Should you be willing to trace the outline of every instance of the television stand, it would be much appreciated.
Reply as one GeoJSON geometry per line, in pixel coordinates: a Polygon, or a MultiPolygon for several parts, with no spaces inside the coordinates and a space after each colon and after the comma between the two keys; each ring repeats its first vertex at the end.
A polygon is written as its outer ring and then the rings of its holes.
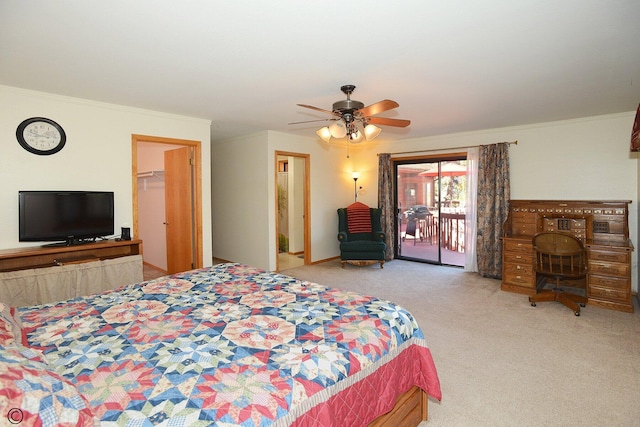
{"type": "Polygon", "coordinates": [[[104,240],[102,241],[85,243],[80,245],[46,246],[17,248],[0,250],[0,272],[20,270],[24,269],[50,267],[54,266],[58,263],[70,258],[76,259],[89,258],[108,259],[132,255],[137,255],[142,254],[142,240],[119,241],[111,240],[104,240]]]}
{"type": "Polygon", "coordinates": [[[119,241],[105,240],[97,242],[91,242],[80,245],[49,247],[29,247],[0,250],[0,301],[11,306],[22,306],[49,303],[113,289],[123,285],[142,281],[142,240],[119,241]]]}

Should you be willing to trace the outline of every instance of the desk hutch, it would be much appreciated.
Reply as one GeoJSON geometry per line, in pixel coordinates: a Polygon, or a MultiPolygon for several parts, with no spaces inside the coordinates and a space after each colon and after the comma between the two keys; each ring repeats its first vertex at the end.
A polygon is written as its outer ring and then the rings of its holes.
{"type": "Polygon", "coordinates": [[[582,240],[587,250],[588,256],[589,272],[587,276],[587,290],[588,304],[626,312],[634,312],[631,290],[631,254],[634,248],[629,238],[628,219],[628,206],[631,201],[566,201],[544,200],[510,200],[507,220],[503,227],[502,279],[501,290],[531,295],[536,293],[536,279],[532,238],[536,233],[544,231],[555,231],[569,233],[582,240]]]}

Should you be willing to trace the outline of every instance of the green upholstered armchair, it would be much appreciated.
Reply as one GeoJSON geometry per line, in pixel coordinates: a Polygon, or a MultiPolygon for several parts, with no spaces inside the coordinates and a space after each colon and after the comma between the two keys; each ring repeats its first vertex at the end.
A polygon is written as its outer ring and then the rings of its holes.
{"type": "Polygon", "coordinates": [[[381,214],[381,210],[377,208],[370,208],[358,202],[346,208],[337,209],[339,222],[339,232],[337,236],[340,243],[341,262],[343,268],[347,262],[356,265],[367,265],[378,262],[382,268],[385,261],[385,252],[386,248],[385,239],[385,235],[381,230],[381,225],[380,220],[381,214]],[[351,217],[352,224],[348,224],[351,217]],[[358,222],[357,226],[353,223],[358,222]]]}

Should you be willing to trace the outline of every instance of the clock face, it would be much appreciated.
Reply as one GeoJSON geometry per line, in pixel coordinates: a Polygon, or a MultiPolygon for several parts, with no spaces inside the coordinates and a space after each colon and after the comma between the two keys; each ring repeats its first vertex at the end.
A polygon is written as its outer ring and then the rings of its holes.
{"type": "Polygon", "coordinates": [[[31,153],[42,155],[48,155],[56,153],[62,149],[66,142],[66,135],[61,126],[54,121],[46,118],[36,117],[24,121],[17,127],[16,136],[21,146],[31,153]]]}

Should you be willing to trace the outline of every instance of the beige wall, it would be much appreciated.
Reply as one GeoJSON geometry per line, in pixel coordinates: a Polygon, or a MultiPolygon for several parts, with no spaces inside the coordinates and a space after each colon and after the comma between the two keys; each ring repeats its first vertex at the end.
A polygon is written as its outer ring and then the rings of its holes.
{"type": "Polygon", "coordinates": [[[96,190],[115,191],[115,232],[119,235],[120,226],[133,223],[131,157],[132,149],[131,134],[139,134],[202,141],[203,169],[203,249],[204,265],[211,265],[212,259],[211,245],[210,133],[210,121],[55,95],[4,86],[0,86],[0,203],[0,249],[35,245],[18,242],[18,212],[17,195],[19,190],[96,190]],[[67,135],[67,143],[61,152],[50,156],[40,156],[32,154],[21,148],[17,142],[15,134],[18,124],[28,117],[41,116],[53,119],[63,127],[67,135]]]}
{"type": "Polygon", "coordinates": [[[275,193],[269,189],[267,180],[268,164],[274,160],[267,157],[267,133],[263,132],[223,143],[212,144],[212,191],[214,195],[214,202],[212,207],[213,249],[214,256],[226,260],[244,263],[269,270],[268,254],[269,246],[269,196],[275,193]]]}

